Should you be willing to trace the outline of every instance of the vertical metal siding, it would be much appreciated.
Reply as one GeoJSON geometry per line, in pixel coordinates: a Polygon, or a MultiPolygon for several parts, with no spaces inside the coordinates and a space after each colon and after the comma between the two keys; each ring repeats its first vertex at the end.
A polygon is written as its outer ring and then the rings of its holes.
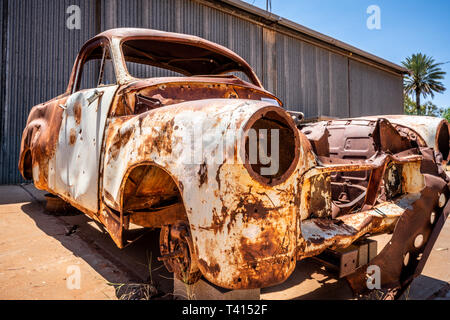
{"type": "MultiPolygon", "coordinates": [[[[320,115],[344,117],[367,114],[402,113],[402,78],[354,61],[350,61],[345,57],[317,47],[293,37],[282,34],[214,8],[200,4],[192,0],[20,0],[3,0],[0,6],[0,18],[7,14],[0,24],[1,64],[0,112],[0,141],[1,145],[0,164],[0,184],[22,182],[17,166],[22,131],[31,107],[59,95],[65,91],[74,60],[84,42],[99,32],[112,28],[123,27],[141,27],[196,35],[228,47],[248,61],[262,81],[264,86],[282,99],[288,109],[304,112],[307,117],[316,117],[320,115]],[[78,5],[81,9],[81,30],[66,29],[67,9],[70,5],[78,5]]],[[[170,75],[168,71],[154,71],[153,76],[170,75]]]]}
{"type": "Polygon", "coordinates": [[[30,109],[35,105],[48,100],[64,92],[66,88],[70,73],[77,53],[84,42],[95,34],[95,2],[87,0],[46,0],[40,1],[23,0],[19,1],[8,1],[8,30],[2,30],[3,36],[7,37],[5,83],[2,110],[2,152],[0,156],[0,184],[22,182],[17,166],[18,158],[20,149],[21,137],[30,109]],[[70,30],[66,28],[67,8],[73,4],[77,5],[81,8],[82,26],[81,30],[70,30]]]}
{"type": "MultiPolygon", "coordinates": [[[[6,55],[8,44],[7,40],[8,40],[7,34],[9,18],[8,17],[8,0],[4,0],[0,4],[0,17],[2,17],[2,21],[0,23],[0,90],[0,178],[2,177],[4,158],[9,151],[7,147],[5,136],[5,119],[7,119],[7,115],[5,114],[6,98],[6,73],[8,66],[6,59],[6,55]]],[[[0,184],[2,181],[0,179],[0,184]]]]}
{"type": "Polygon", "coordinates": [[[329,53],[329,58],[330,62],[329,66],[330,98],[330,103],[328,109],[325,105],[321,115],[333,117],[350,117],[349,111],[348,80],[348,58],[333,53],[329,53]]]}
{"type": "Polygon", "coordinates": [[[263,85],[267,90],[272,92],[276,94],[277,86],[277,72],[276,67],[277,63],[276,40],[276,33],[272,30],[267,29],[263,27],[263,37],[262,50],[263,64],[261,82],[262,80],[263,85]]]}
{"type": "Polygon", "coordinates": [[[278,55],[278,61],[277,70],[278,74],[277,79],[277,94],[283,101],[286,108],[295,111],[303,111],[304,107],[302,101],[302,93],[301,89],[302,83],[302,71],[301,58],[302,42],[291,37],[284,36],[278,40],[283,42],[278,44],[279,51],[283,50],[283,56],[278,55]]]}
{"type": "Polygon", "coordinates": [[[277,34],[276,37],[276,85],[273,90],[276,95],[281,98],[287,108],[291,110],[300,111],[304,112],[306,117],[330,116],[339,117],[345,117],[349,116],[348,100],[348,73],[347,58],[309,44],[300,40],[285,35],[277,34]]]}
{"type": "Polygon", "coordinates": [[[285,87],[289,80],[289,71],[286,67],[286,63],[288,62],[287,51],[287,37],[283,35],[277,34],[275,36],[275,54],[274,52],[276,62],[274,70],[276,71],[275,84],[273,91],[283,102],[286,107],[289,103],[287,93],[288,89],[285,87]]]}
{"type": "Polygon", "coordinates": [[[205,37],[206,39],[217,43],[224,46],[228,47],[228,26],[227,28],[228,22],[228,15],[218,10],[213,9],[209,7],[205,7],[203,11],[204,17],[205,29],[209,26],[209,30],[205,30],[205,37]]]}
{"type": "Polygon", "coordinates": [[[350,101],[351,105],[350,114],[351,117],[366,115],[395,114],[400,114],[404,111],[398,107],[403,105],[402,77],[391,74],[371,67],[356,61],[350,61],[350,101]]]}
{"type": "Polygon", "coordinates": [[[302,72],[301,85],[300,90],[302,94],[301,99],[301,103],[303,107],[303,111],[306,117],[316,117],[318,112],[317,105],[318,107],[317,91],[316,64],[316,48],[308,43],[302,42],[301,48],[301,66],[302,72]]]}
{"type": "Polygon", "coordinates": [[[330,52],[319,48],[315,48],[316,62],[315,76],[316,90],[316,99],[317,103],[316,114],[317,116],[322,115],[328,111],[330,103],[330,78],[329,80],[330,59],[329,58],[330,52]]]}

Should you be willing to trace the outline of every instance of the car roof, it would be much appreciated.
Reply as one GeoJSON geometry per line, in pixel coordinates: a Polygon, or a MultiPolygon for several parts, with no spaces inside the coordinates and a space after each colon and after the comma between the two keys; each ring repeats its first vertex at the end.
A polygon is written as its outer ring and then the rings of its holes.
{"type": "Polygon", "coordinates": [[[99,38],[106,38],[110,40],[117,38],[126,43],[134,43],[127,50],[127,55],[139,60],[139,50],[134,47],[139,46],[139,40],[153,41],[159,45],[144,47],[144,50],[149,50],[150,55],[156,57],[154,65],[160,64],[167,68],[172,66],[172,70],[179,71],[187,75],[214,74],[221,66],[225,66],[230,70],[237,70],[242,71],[247,74],[251,74],[250,79],[256,84],[262,87],[260,82],[253,70],[247,62],[236,53],[223,46],[196,36],[183,34],[150,29],[136,28],[117,28],[104,31],[89,41],[99,38]],[[214,63],[216,69],[212,68],[214,63]]]}

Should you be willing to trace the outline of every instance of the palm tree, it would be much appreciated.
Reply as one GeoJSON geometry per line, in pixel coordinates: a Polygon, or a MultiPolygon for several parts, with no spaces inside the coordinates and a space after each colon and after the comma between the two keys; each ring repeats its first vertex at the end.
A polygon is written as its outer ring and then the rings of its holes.
{"type": "Polygon", "coordinates": [[[446,89],[441,81],[446,73],[439,67],[444,63],[436,63],[433,58],[421,53],[418,53],[406,58],[406,60],[402,62],[403,66],[412,72],[405,77],[404,84],[405,92],[410,95],[415,96],[416,102],[417,114],[420,114],[420,100],[421,94],[425,99],[429,94],[434,99],[434,93],[443,93],[446,89]]]}

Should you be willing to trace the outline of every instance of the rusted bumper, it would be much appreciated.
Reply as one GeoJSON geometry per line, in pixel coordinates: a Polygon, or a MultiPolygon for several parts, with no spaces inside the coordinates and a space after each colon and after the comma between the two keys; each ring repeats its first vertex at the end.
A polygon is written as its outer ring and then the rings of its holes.
{"type": "Polygon", "coordinates": [[[425,185],[415,201],[408,205],[396,224],[392,238],[383,250],[367,265],[361,267],[353,274],[347,277],[349,283],[356,294],[368,294],[370,290],[367,284],[369,275],[367,272],[368,266],[379,266],[381,284],[380,288],[385,294],[386,299],[398,299],[416,276],[420,275],[431,252],[433,246],[450,212],[450,181],[445,172],[440,171],[438,166],[430,165],[434,163],[432,152],[426,152],[421,168],[425,185]]]}

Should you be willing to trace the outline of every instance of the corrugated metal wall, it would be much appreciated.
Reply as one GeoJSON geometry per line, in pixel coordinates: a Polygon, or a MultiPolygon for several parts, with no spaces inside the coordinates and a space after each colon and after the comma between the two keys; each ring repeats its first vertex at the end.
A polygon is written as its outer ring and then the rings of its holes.
{"type": "Polygon", "coordinates": [[[403,83],[395,76],[355,61],[350,61],[350,106],[352,116],[360,116],[370,114],[390,114],[397,112],[401,114],[402,110],[398,110],[398,106],[403,106],[403,97],[401,93],[403,89],[403,83]]]}
{"type": "Polygon", "coordinates": [[[18,1],[10,0],[3,0],[7,5],[7,28],[1,33],[6,39],[6,65],[4,71],[6,85],[2,100],[1,144],[2,148],[0,167],[0,184],[21,182],[17,167],[22,131],[28,117],[28,113],[32,106],[50,99],[65,91],[74,60],[80,47],[86,40],[96,33],[95,26],[95,7],[90,0],[48,0],[44,1],[22,0],[18,1]],[[81,30],[70,30],[66,28],[67,8],[71,5],[77,5],[81,8],[82,24],[81,30]]]}
{"type": "MultiPolygon", "coordinates": [[[[6,154],[8,150],[6,149],[7,145],[3,143],[4,137],[3,128],[4,124],[3,117],[5,116],[4,111],[4,101],[6,85],[5,77],[6,67],[5,55],[4,52],[6,52],[6,38],[4,35],[4,31],[7,27],[7,23],[8,19],[6,18],[7,14],[7,3],[3,1],[0,5],[0,15],[1,19],[0,26],[0,166],[4,163],[2,159],[4,154],[6,154]]],[[[0,178],[3,171],[1,167],[0,168],[0,178]]]]}
{"type": "MultiPolygon", "coordinates": [[[[316,117],[320,115],[345,117],[369,114],[402,113],[402,82],[401,78],[315,46],[290,36],[268,29],[263,26],[191,0],[19,0],[2,0],[0,15],[3,19],[0,25],[1,60],[0,117],[0,136],[1,144],[0,167],[0,184],[22,182],[17,166],[21,134],[31,107],[54,97],[64,92],[77,53],[82,44],[100,31],[117,27],[143,27],[196,35],[228,47],[246,59],[254,69],[267,89],[281,98],[289,109],[304,112],[307,117],[316,117]],[[81,30],[70,30],[66,27],[67,9],[71,5],[78,5],[81,10],[81,30]]],[[[165,73],[159,73],[154,76],[161,76],[165,73]]]]}

